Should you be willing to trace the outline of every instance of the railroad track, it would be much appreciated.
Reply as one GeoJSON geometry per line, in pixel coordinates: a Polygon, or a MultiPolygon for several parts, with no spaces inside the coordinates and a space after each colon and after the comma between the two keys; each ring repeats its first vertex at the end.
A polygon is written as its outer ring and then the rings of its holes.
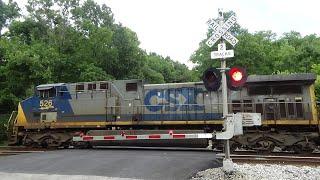
{"type": "MultiPolygon", "coordinates": [[[[288,164],[308,165],[314,165],[319,166],[320,164],[320,156],[309,156],[311,155],[304,156],[286,155],[258,155],[240,154],[233,154],[230,156],[234,162],[243,163],[259,163],[288,164]]],[[[218,153],[220,154],[217,154],[217,159],[222,159],[226,156],[222,153],[218,153]]]]}
{"type": "Polygon", "coordinates": [[[29,153],[35,153],[44,152],[45,150],[46,149],[33,148],[21,146],[0,146],[0,156],[4,156],[15,155],[29,153]]]}
{"type": "MultiPolygon", "coordinates": [[[[260,154],[255,154],[258,152],[244,151],[238,151],[231,155],[232,160],[235,162],[246,163],[246,162],[251,163],[276,163],[299,164],[309,164],[320,165],[320,153],[312,154],[311,153],[307,154],[298,154],[282,153],[260,154]]],[[[217,159],[224,159],[224,154],[219,151],[203,148],[199,148],[165,147],[129,147],[117,146],[103,147],[97,146],[93,149],[133,149],[137,150],[141,149],[146,150],[146,149],[153,150],[162,150],[185,151],[211,151],[214,153],[216,153],[217,159]]],[[[34,148],[30,147],[20,146],[0,146],[0,156],[5,156],[21,154],[30,153],[35,153],[44,152],[50,150],[58,150],[56,149],[34,148]]]]}

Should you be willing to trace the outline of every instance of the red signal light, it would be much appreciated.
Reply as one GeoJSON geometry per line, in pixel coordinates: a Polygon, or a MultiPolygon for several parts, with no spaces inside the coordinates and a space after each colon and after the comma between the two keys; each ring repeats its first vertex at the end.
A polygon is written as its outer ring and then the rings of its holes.
{"type": "Polygon", "coordinates": [[[242,85],[243,87],[247,79],[247,74],[245,69],[240,67],[232,67],[227,73],[228,85],[229,89],[233,90],[237,90],[241,89],[242,85]]]}
{"type": "Polygon", "coordinates": [[[232,80],[237,81],[241,81],[243,77],[243,76],[242,72],[235,68],[231,70],[234,70],[230,72],[230,73],[232,80]]]}

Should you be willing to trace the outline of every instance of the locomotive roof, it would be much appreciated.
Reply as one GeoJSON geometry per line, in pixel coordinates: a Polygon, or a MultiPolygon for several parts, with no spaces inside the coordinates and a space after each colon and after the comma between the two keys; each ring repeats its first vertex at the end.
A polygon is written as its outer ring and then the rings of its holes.
{"type": "MultiPolygon", "coordinates": [[[[253,84],[261,83],[265,83],[269,82],[271,83],[288,82],[292,82],[309,83],[313,83],[316,79],[316,74],[312,73],[297,73],[293,74],[287,74],[267,75],[249,75],[247,80],[246,83],[253,84]]],[[[169,86],[186,85],[190,85],[203,84],[203,82],[201,81],[199,82],[192,82],[178,83],[174,83],[154,84],[146,84],[143,86],[147,87],[151,86],[149,87],[160,86],[158,87],[165,86],[169,86]]]]}
{"type": "Polygon", "coordinates": [[[192,85],[199,84],[203,84],[202,80],[201,82],[190,82],[176,83],[168,83],[154,84],[144,84],[145,87],[151,86],[149,87],[158,86],[163,86],[178,85],[192,85]]]}
{"type": "MultiPolygon", "coordinates": [[[[248,76],[248,78],[246,82],[248,84],[271,83],[288,82],[296,82],[312,84],[316,79],[316,74],[312,73],[297,73],[295,74],[288,74],[268,75],[252,75],[248,76]]],[[[182,85],[180,86],[186,86],[184,85],[190,86],[203,84],[202,80],[199,82],[194,82],[174,83],[153,84],[144,84],[144,87],[150,87],[154,88],[154,86],[162,87],[182,85]]],[[[46,84],[38,85],[36,88],[39,90],[49,89],[53,87],[59,86],[66,85],[66,83],[55,83],[51,84],[46,84]]],[[[104,81],[96,81],[97,83],[102,82],[117,82],[115,81],[136,82],[140,81],[142,80],[138,80],[134,79],[136,80],[124,80],[104,81]]],[[[77,83],[69,83],[72,84],[79,84],[77,83]]]]}
{"type": "Polygon", "coordinates": [[[295,74],[287,74],[269,75],[252,75],[248,76],[247,83],[251,83],[268,82],[276,82],[289,81],[293,81],[298,82],[296,81],[301,81],[309,83],[313,83],[316,79],[316,75],[313,73],[297,73],[295,74]]]}
{"type": "Polygon", "coordinates": [[[65,85],[65,83],[56,83],[52,84],[44,84],[36,86],[36,89],[39,90],[44,90],[49,89],[53,87],[65,85]]]}

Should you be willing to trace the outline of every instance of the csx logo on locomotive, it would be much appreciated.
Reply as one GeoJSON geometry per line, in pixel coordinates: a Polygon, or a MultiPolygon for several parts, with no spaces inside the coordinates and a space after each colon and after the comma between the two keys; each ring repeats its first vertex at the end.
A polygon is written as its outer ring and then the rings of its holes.
{"type": "Polygon", "coordinates": [[[150,111],[154,112],[162,110],[169,111],[187,111],[185,110],[194,111],[199,111],[204,110],[204,105],[199,105],[196,100],[198,95],[203,90],[201,89],[188,88],[184,88],[179,90],[175,89],[155,90],[150,90],[146,95],[144,100],[144,104],[145,104],[147,109],[150,111]]]}

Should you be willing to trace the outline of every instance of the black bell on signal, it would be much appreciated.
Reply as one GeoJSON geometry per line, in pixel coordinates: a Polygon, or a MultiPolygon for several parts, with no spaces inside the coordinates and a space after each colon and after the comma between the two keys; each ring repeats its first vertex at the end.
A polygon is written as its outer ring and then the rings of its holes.
{"type": "Polygon", "coordinates": [[[217,91],[219,88],[221,84],[221,76],[220,71],[215,68],[208,68],[203,74],[202,79],[204,83],[205,88],[209,91],[217,91]]]}

